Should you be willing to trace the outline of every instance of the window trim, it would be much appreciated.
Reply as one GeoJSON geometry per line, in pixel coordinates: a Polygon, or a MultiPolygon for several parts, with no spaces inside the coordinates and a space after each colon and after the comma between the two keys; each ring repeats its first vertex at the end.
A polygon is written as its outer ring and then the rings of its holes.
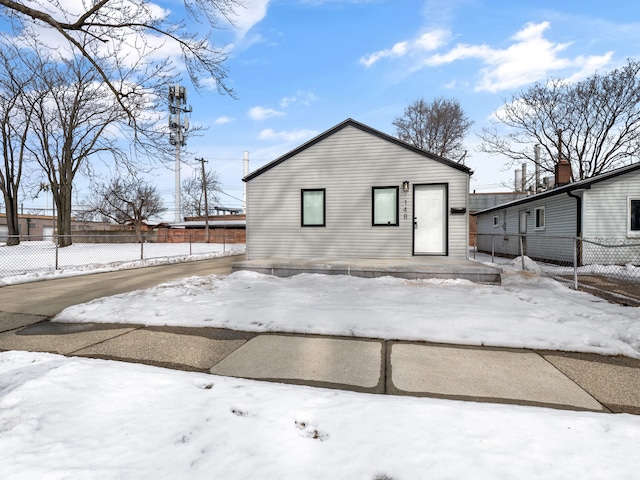
{"type": "Polygon", "coordinates": [[[499,217],[500,216],[497,215],[493,216],[493,227],[496,228],[500,227],[500,224],[499,217]]]}
{"type": "Polygon", "coordinates": [[[326,227],[326,188],[313,188],[311,189],[301,189],[300,200],[301,198],[301,212],[300,210],[301,227],[326,227]],[[306,224],[305,221],[304,214],[305,210],[304,205],[304,198],[306,192],[322,192],[322,224],[306,224]]]}
{"type": "Polygon", "coordinates": [[[371,192],[371,209],[372,215],[371,219],[372,223],[372,226],[376,227],[399,226],[399,186],[373,186],[371,192]],[[376,201],[375,203],[376,197],[375,192],[378,190],[395,190],[395,223],[388,222],[386,223],[376,223],[375,219],[376,215],[376,201]]]}
{"type": "MultiPolygon", "coordinates": [[[[631,196],[627,198],[627,236],[632,237],[640,237],[640,228],[636,229],[632,229],[632,224],[631,219],[632,215],[632,202],[640,202],[640,197],[631,196]]],[[[640,219],[637,219],[638,225],[640,227],[640,219]]]]}
{"type": "Polygon", "coordinates": [[[537,230],[545,230],[546,226],[546,214],[544,205],[539,207],[536,207],[534,211],[534,229],[537,230]],[[542,217],[542,220],[541,225],[539,221],[542,217]],[[540,218],[539,212],[543,213],[542,214],[540,218]]]}

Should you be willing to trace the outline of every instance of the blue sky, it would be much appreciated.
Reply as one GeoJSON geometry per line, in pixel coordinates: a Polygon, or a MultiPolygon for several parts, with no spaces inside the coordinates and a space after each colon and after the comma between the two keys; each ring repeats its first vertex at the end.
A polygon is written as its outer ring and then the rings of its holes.
{"type": "MultiPolygon", "coordinates": [[[[187,160],[201,156],[209,161],[208,167],[220,173],[223,205],[238,208],[242,194],[242,155],[249,150],[252,171],[349,117],[392,135],[395,131],[392,122],[410,102],[422,96],[428,101],[441,96],[457,99],[474,124],[465,143],[470,153],[467,163],[474,171],[471,188],[477,192],[507,190],[501,183],[512,182],[513,172],[503,170],[504,160],[475,152],[478,142],[475,132],[488,125],[493,114],[514,93],[552,76],[577,80],[597,71],[604,72],[625,63],[627,58],[640,58],[640,6],[637,2],[555,1],[539,0],[535,2],[459,0],[246,0],[247,8],[239,10],[235,28],[230,27],[214,32],[213,42],[228,49],[228,85],[236,91],[237,100],[205,88],[197,92],[186,82],[192,107],[191,122],[209,127],[202,136],[189,139],[187,160]]],[[[155,180],[168,208],[173,208],[173,171],[156,171],[155,180]]],[[[158,2],[182,15],[181,1],[168,0],[158,2]]],[[[187,164],[181,169],[183,178],[193,173],[187,164]]]]}
{"type": "MultiPolygon", "coordinates": [[[[220,173],[224,191],[241,199],[242,151],[250,151],[251,170],[260,166],[349,117],[392,135],[395,131],[392,122],[414,98],[424,97],[427,101],[440,96],[457,99],[475,124],[465,143],[470,153],[468,164],[475,172],[471,187],[477,191],[505,190],[501,183],[512,182],[513,172],[503,170],[504,160],[475,152],[478,142],[475,132],[488,125],[492,115],[512,94],[551,76],[578,80],[596,71],[604,72],[640,55],[640,5],[635,2],[617,2],[614,9],[598,1],[538,1],[534,2],[455,0],[326,0],[252,0],[245,12],[240,12],[240,29],[219,32],[219,41],[229,44],[229,85],[237,92],[238,100],[208,92],[192,93],[190,100],[193,105],[192,122],[210,126],[203,137],[189,140],[189,149],[210,160],[209,165],[220,173]]],[[[238,201],[223,195],[223,203],[237,207],[238,201]]]]}

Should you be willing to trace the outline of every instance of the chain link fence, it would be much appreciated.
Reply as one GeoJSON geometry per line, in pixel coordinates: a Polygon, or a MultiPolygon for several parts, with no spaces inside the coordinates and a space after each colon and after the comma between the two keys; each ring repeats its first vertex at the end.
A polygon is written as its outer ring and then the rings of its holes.
{"type": "Polygon", "coordinates": [[[72,244],[66,247],[58,247],[58,236],[38,237],[32,241],[28,236],[21,235],[19,245],[7,246],[7,235],[0,240],[0,277],[23,275],[41,272],[53,272],[64,268],[85,269],[94,269],[100,266],[116,267],[124,263],[168,257],[186,258],[197,255],[244,250],[245,244],[228,244],[221,238],[221,243],[199,241],[203,235],[195,236],[184,235],[181,242],[164,243],[160,242],[136,242],[136,235],[112,236],[106,239],[104,235],[72,235],[72,244]]]}
{"type": "Polygon", "coordinates": [[[568,284],[573,288],[583,290],[614,302],[632,306],[640,306],[640,240],[627,240],[600,238],[587,238],[541,235],[520,235],[476,234],[472,257],[478,252],[491,255],[491,262],[496,264],[496,257],[511,258],[519,257],[520,267],[524,270],[536,270],[555,279],[568,284]]]}

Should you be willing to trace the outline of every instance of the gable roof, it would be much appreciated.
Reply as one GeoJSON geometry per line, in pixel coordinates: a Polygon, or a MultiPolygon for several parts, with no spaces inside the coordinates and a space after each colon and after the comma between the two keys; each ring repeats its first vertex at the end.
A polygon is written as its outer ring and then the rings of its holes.
{"type": "Polygon", "coordinates": [[[530,202],[578,190],[590,189],[591,185],[639,170],[640,170],[640,162],[626,166],[592,177],[549,190],[517,200],[501,204],[472,214],[475,216],[515,206],[526,204],[530,202]]]}
{"type": "Polygon", "coordinates": [[[471,169],[463,165],[425,151],[396,138],[349,118],[315,137],[293,150],[255,170],[243,178],[243,182],[247,182],[273,168],[310,147],[325,139],[343,129],[350,126],[394,144],[418,154],[471,175],[472,173],[471,169]]]}

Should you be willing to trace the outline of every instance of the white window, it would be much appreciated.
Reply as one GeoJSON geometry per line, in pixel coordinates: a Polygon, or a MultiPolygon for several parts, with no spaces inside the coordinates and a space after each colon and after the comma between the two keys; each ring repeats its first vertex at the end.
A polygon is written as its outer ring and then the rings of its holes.
{"type": "Polygon", "coordinates": [[[535,210],[535,229],[537,230],[541,230],[545,229],[545,207],[537,207],[535,210]]]}
{"type": "Polygon", "coordinates": [[[635,236],[640,236],[640,198],[629,198],[628,209],[628,234],[635,236]]]}
{"type": "Polygon", "coordinates": [[[497,216],[493,216],[493,227],[496,228],[500,226],[499,221],[499,216],[495,215],[497,216]]]}
{"type": "Polygon", "coordinates": [[[372,187],[372,226],[398,226],[398,212],[399,208],[398,199],[398,186],[392,187],[372,187]]]}
{"type": "Polygon", "coordinates": [[[308,226],[312,226],[316,227],[321,226],[325,226],[325,189],[312,189],[304,190],[301,191],[301,224],[303,227],[308,226]]]}

